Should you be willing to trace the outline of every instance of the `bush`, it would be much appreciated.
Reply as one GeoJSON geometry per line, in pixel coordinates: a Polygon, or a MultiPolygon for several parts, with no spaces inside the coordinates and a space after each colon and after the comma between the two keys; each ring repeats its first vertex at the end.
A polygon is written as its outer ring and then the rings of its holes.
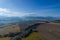
{"type": "Polygon", "coordinates": [[[2,36],[3,35],[0,35],[0,39],[2,36]]]}
{"type": "Polygon", "coordinates": [[[4,37],[8,37],[9,35],[10,34],[5,34],[4,37]]]}
{"type": "Polygon", "coordinates": [[[32,29],[33,32],[39,32],[35,29],[32,29]]]}
{"type": "Polygon", "coordinates": [[[16,35],[14,33],[10,33],[9,32],[8,37],[14,37],[16,35]]]}

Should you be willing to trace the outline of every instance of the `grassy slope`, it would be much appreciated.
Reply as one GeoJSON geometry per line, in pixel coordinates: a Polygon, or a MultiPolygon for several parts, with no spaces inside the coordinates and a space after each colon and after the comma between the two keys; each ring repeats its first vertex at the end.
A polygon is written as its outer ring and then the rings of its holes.
{"type": "Polygon", "coordinates": [[[4,38],[0,38],[0,40],[10,40],[10,38],[6,37],[4,38]]]}
{"type": "Polygon", "coordinates": [[[38,33],[34,32],[32,33],[26,38],[22,38],[22,40],[42,40],[38,35],[38,33]]]}

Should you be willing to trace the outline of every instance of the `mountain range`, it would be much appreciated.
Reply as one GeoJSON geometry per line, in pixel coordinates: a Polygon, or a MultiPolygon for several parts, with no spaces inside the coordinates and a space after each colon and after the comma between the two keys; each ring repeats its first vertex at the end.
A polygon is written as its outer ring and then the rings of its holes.
{"type": "Polygon", "coordinates": [[[48,21],[56,20],[60,20],[60,17],[52,17],[48,16],[46,17],[36,16],[32,16],[20,17],[8,17],[0,16],[0,23],[4,22],[2,23],[7,22],[16,22],[29,20],[50,20],[48,21]]]}

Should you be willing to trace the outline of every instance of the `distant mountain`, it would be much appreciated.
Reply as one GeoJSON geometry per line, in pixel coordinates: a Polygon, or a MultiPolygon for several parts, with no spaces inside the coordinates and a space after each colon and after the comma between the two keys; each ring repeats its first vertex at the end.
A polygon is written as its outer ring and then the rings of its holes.
{"type": "Polygon", "coordinates": [[[23,20],[19,17],[1,17],[0,15],[0,23],[7,23],[18,22],[23,20]]]}
{"type": "Polygon", "coordinates": [[[50,21],[55,20],[60,20],[60,17],[52,17],[48,16],[46,17],[34,16],[26,16],[25,19],[28,20],[46,20],[50,21]]]}
{"type": "Polygon", "coordinates": [[[46,20],[50,21],[55,20],[60,20],[60,17],[53,17],[47,16],[47,17],[35,16],[31,16],[19,17],[8,17],[0,16],[0,23],[4,23],[15,22],[20,22],[30,20],[40,20],[45,21],[46,20]]]}

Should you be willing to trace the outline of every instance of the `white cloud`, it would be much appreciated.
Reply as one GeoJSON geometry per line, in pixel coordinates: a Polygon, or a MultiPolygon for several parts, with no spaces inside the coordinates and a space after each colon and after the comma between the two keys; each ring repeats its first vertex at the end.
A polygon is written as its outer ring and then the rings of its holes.
{"type": "Polygon", "coordinates": [[[42,10],[38,13],[33,12],[35,13],[28,13],[18,12],[12,11],[6,8],[0,8],[0,16],[6,16],[10,17],[14,16],[17,17],[15,16],[19,17],[28,16],[44,16],[43,13],[44,15],[45,11],[48,11],[46,10],[42,11],[44,10],[42,10]]]}
{"type": "Polygon", "coordinates": [[[15,16],[16,17],[17,16],[18,17],[27,16],[31,14],[32,13],[28,13],[16,12],[12,11],[6,8],[0,8],[0,16],[6,16],[10,17],[15,16]]]}
{"type": "Polygon", "coordinates": [[[54,16],[58,14],[52,15],[51,14],[52,11],[53,13],[53,9],[43,9],[39,11],[31,13],[25,13],[21,12],[11,11],[10,9],[4,8],[0,8],[0,16],[4,16],[11,17],[18,17],[29,16],[54,16]]]}
{"type": "Polygon", "coordinates": [[[5,8],[0,8],[0,12],[9,12],[9,10],[5,8]]]}

